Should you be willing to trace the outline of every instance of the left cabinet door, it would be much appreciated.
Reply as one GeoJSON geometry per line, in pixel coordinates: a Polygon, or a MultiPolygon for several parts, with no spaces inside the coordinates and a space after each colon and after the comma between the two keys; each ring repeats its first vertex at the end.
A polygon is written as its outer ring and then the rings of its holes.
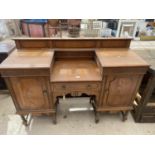
{"type": "Polygon", "coordinates": [[[51,108],[49,100],[48,82],[46,78],[44,77],[11,77],[10,80],[15,96],[19,106],[21,110],[42,110],[51,108]]]}

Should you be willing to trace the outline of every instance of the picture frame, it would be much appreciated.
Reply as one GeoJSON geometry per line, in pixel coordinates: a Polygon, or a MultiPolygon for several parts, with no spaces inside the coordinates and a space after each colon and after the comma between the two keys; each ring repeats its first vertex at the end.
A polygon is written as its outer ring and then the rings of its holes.
{"type": "Polygon", "coordinates": [[[126,37],[129,38],[127,37],[135,38],[136,33],[137,29],[137,22],[139,21],[135,20],[119,20],[118,26],[117,30],[116,37],[126,37]]]}

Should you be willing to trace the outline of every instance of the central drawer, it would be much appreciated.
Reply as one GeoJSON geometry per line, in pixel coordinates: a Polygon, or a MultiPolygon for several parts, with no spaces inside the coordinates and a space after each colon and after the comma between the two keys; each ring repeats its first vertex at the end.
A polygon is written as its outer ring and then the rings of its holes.
{"type": "Polygon", "coordinates": [[[82,82],[77,82],[69,83],[63,82],[61,83],[52,83],[51,86],[53,92],[66,92],[77,91],[81,91],[79,92],[84,91],[84,92],[87,91],[85,92],[94,91],[98,91],[100,90],[100,86],[101,86],[100,82],[89,82],[91,83],[87,82],[88,83],[82,82]]]}

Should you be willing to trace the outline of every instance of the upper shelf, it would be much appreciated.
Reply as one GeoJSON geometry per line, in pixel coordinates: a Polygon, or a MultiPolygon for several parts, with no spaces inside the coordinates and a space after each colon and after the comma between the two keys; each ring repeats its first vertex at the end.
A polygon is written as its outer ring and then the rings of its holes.
{"type": "Polygon", "coordinates": [[[53,38],[49,37],[16,37],[12,39],[15,40],[131,40],[134,38],[126,38],[122,37],[116,38],[118,37],[104,37],[106,38],[100,37],[78,37],[74,38],[70,37],[51,37],[53,38]]]}
{"type": "Polygon", "coordinates": [[[25,48],[129,48],[132,38],[15,38],[16,46],[18,49],[25,48]]]}

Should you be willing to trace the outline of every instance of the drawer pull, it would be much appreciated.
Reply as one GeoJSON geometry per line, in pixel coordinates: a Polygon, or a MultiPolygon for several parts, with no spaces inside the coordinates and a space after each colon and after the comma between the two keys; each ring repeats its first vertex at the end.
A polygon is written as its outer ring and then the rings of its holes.
{"type": "Polygon", "coordinates": [[[62,89],[66,89],[66,86],[64,85],[62,85],[62,89]]]}
{"type": "Polygon", "coordinates": [[[87,85],[87,88],[90,89],[91,87],[91,85],[87,85]]]}
{"type": "Polygon", "coordinates": [[[47,95],[47,90],[43,90],[43,94],[46,95],[47,95]]]}

